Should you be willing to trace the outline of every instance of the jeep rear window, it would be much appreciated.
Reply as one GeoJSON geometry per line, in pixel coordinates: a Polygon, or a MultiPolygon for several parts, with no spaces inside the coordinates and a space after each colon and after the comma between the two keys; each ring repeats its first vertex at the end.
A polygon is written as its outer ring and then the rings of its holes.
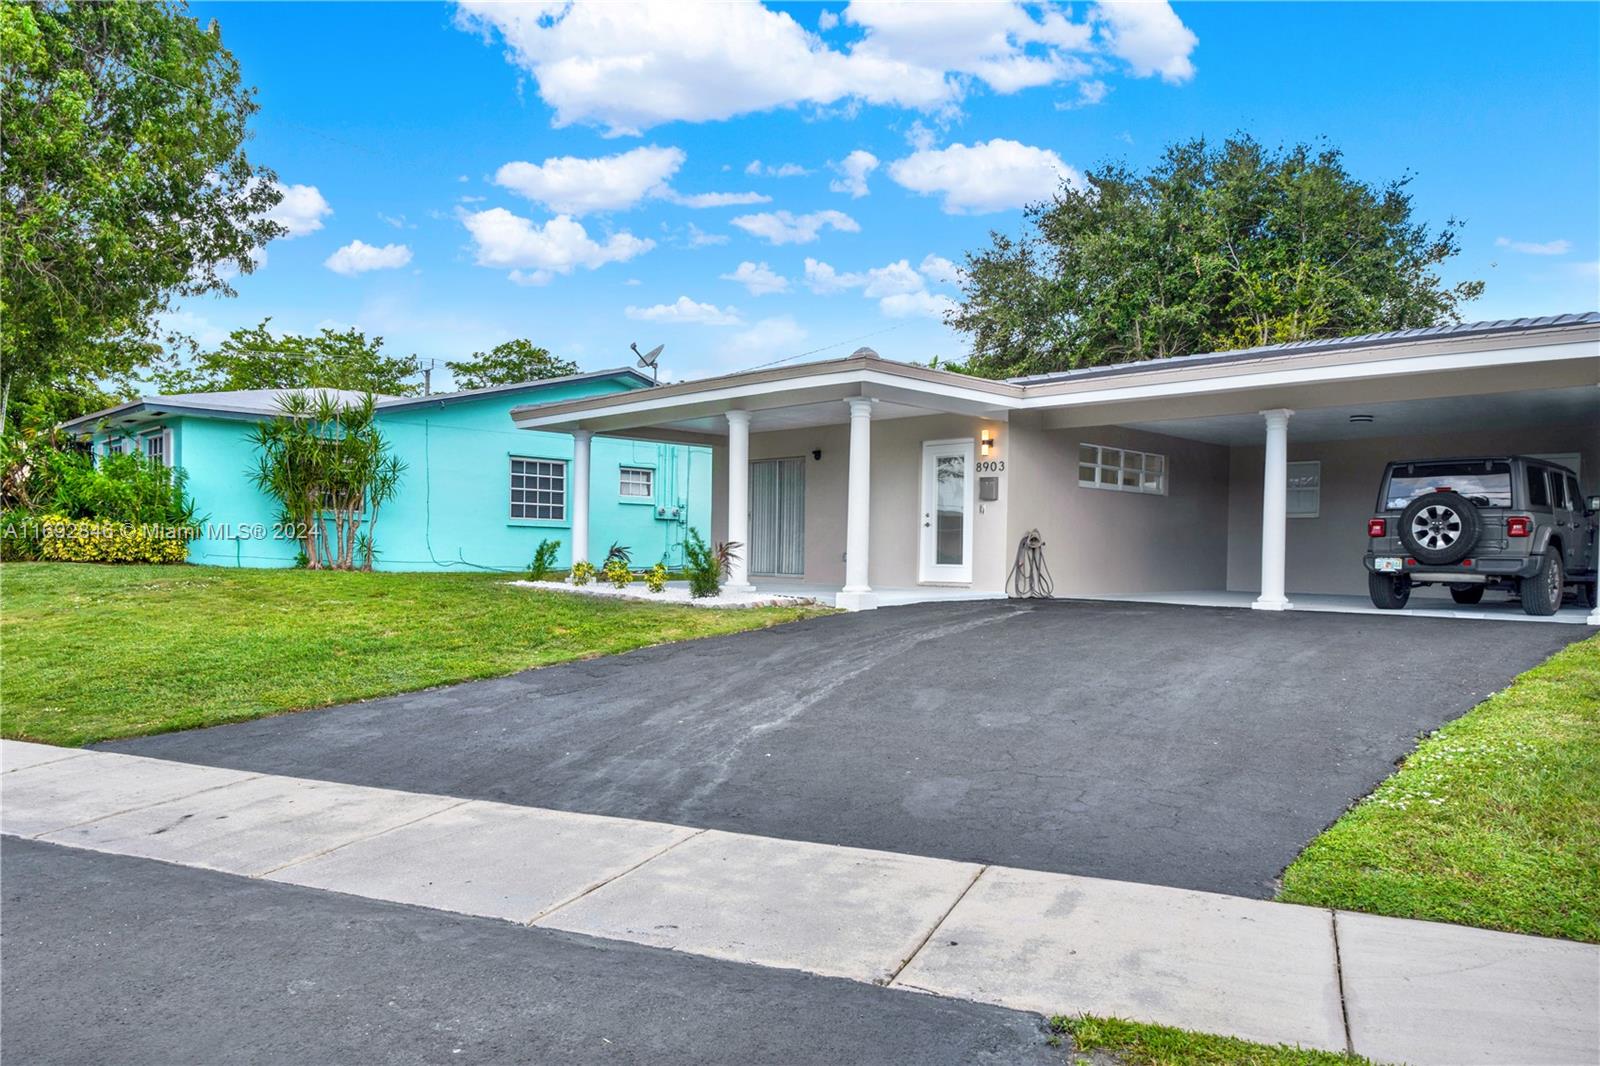
{"type": "Polygon", "coordinates": [[[1441,490],[1453,491],[1482,506],[1508,507],[1512,505],[1511,473],[1509,464],[1501,462],[1414,463],[1393,468],[1385,494],[1385,509],[1402,509],[1418,496],[1441,490]]]}

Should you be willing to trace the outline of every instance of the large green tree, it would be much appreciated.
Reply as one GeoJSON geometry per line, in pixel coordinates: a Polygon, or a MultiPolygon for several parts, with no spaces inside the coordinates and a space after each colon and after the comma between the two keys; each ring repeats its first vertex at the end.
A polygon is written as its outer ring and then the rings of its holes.
{"type": "Polygon", "coordinates": [[[382,353],[383,337],[370,337],[353,327],[342,330],[323,328],[317,335],[275,334],[270,330],[270,318],[255,326],[236,329],[214,350],[197,354],[177,368],[158,370],[153,376],[153,385],[163,394],[252,389],[344,389],[378,394],[407,395],[417,391],[418,360],[412,355],[392,356],[382,353]]]}
{"type": "Polygon", "coordinates": [[[87,385],[147,364],[160,341],[159,318],[177,296],[232,292],[227,278],[252,269],[251,253],[283,230],[265,215],[281,198],[272,172],[251,165],[242,148],[256,103],[216,25],[201,27],[178,2],[11,0],[0,4],[0,116],[4,194],[0,201],[0,426],[16,424],[11,401],[68,386],[88,394],[87,385]]]}
{"type": "Polygon", "coordinates": [[[459,388],[470,389],[502,384],[512,384],[573,374],[578,371],[577,363],[555,357],[547,350],[525,339],[515,339],[498,344],[487,352],[476,352],[465,361],[446,361],[459,388]]]}
{"type": "Polygon", "coordinates": [[[1201,139],[1172,146],[1147,174],[1115,163],[1090,171],[1081,187],[1064,186],[1051,201],[1030,206],[1024,235],[991,234],[991,246],[968,257],[963,300],[946,321],[972,339],[969,372],[996,377],[1458,321],[1458,307],[1482,292],[1482,282],[1445,283],[1436,268],[1458,252],[1455,220],[1436,231],[1415,219],[1405,177],[1374,186],[1348,173],[1339,150],[1301,145],[1271,151],[1241,135],[1216,146],[1201,139]]]}

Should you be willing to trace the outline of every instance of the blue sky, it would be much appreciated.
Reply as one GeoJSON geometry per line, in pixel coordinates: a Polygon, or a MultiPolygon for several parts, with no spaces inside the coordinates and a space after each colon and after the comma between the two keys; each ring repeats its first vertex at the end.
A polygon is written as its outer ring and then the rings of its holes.
{"type": "Polygon", "coordinates": [[[280,330],[355,325],[386,337],[386,348],[443,361],[522,335],[592,369],[629,363],[628,343],[665,344],[664,376],[688,378],[869,344],[891,359],[960,358],[966,347],[937,317],[954,292],[950,268],[995,230],[1018,232],[1024,202],[1042,197],[1057,179],[1116,158],[1144,167],[1172,140],[1247,131],[1268,144],[1322,138],[1344,149],[1351,170],[1374,182],[1411,172],[1418,216],[1436,224],[1454,215],[1467,223],[1447,276],[1488,282],[1468,317],[1493,319],[1600,307],[1600,8],[1592,4],[1125,4],[1054,6],[848,4],[764,6],[752,1],[715,6],[606,4],[539,15],[539,5],[196,3],[193,14],[217,22],[262,103],[249,153],[289,187],[282,217],[296,235],[272,242],[259,270],[237,280],[238,298],[189,300],[170,320],[205,344],[270,314],[280,330]]]}

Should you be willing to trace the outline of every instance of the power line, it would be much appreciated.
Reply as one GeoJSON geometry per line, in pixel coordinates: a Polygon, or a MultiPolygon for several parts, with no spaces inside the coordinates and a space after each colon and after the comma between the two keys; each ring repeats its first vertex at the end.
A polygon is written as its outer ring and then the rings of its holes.
{"type": "Polygon", "coordinates": [[[902,323],[887,328],[871,332],[825,345],[803,352],[766,363],[747,368],[749,370],[762,369],[778,365],[834,348],[884,334],[902,328],[907,323],[902,323]]]}

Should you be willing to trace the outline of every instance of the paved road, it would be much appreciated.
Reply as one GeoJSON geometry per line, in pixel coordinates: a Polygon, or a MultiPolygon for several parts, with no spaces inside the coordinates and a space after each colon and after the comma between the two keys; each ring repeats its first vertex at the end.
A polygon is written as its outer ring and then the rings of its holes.
{"type": "Polygon", "coordinates": [[[1576,627],[1129,604],[980,602],[931,604],[823,618],[774,629],[661,647],[382,700],[110,745],[112,750],[270,772],[1255,896],[1271,895],[1276,877],[1306,842],[1388,774],[1419,735],[1464,712],[1518,673],[1590,631],[1576,627]]]}
{"type": "Polygon", "coordinates": [[[1039,1016],[844,981],[713,960],[128,858],[6,838],[0,848],[5,870],[0,1054],[7,1062],[170,1066],[239,1063],[706,1063],[1063,1063],[1067,1052],[1048,1046],[1039,1016]]]}

